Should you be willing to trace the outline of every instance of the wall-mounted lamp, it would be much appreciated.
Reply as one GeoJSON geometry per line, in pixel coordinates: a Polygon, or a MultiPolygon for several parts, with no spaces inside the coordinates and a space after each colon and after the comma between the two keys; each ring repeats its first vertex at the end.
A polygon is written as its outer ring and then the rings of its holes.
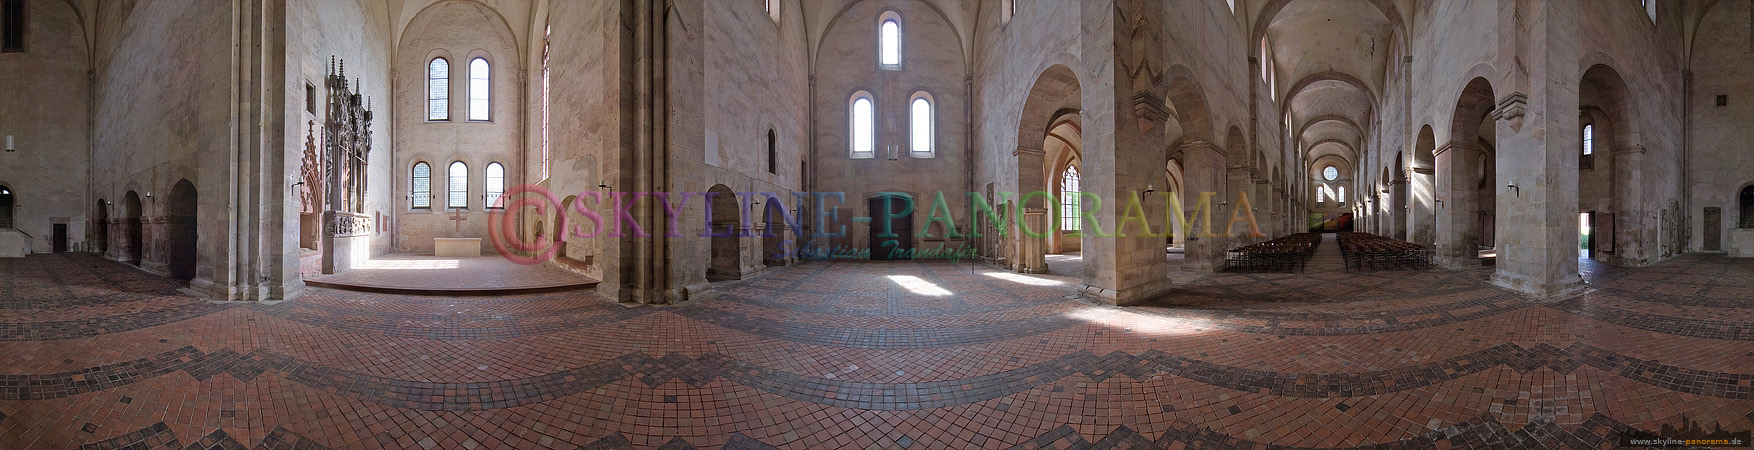
{"type": "Polygon", "coordinates": [[[1156,191],[1155,190],[1153,186],[1154,185],[1148,184],[1147,188],[1148,189],[1144,190],[1144,194],[1150,194],[1156,191]]]}
{"type": "Polygon", "coordinates": [[[5,152],[16,152],[15,141],[14,135],[6,135],[5,140],[5,152]]]}
{"type": "Polygon", "coordinates": [[[606,190],[610,189],[610,187],[605,184],[599,184],[598,188],[606,190]]]}
{"type": "Polygon", "coordinates": [[[1517,186],[1513,184],[1507,184],[1507,187],[1516,191],[1516,195],[1520,198],[1520,188],[1517,186]]]}
{"type": "Polygon", "coordinates": [[[888,151],[888,160],[893,161],[898,160],[897,147],[896,145],[889,145],[885,147],[888,151]]]}
{"type": "Polygon", "coordinates": [[[145,197],[150,199],[151,198],[153,197],[152,193],[149,191],[148,190],[145,194],[145,197]]]}

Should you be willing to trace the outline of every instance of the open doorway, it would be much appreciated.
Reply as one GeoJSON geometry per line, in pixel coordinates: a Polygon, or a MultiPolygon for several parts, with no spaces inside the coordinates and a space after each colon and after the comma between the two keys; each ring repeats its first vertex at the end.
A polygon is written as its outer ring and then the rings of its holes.
{"type": "Polygon", "coordinates": [[[1595,212],[1591,211],[1587,211],[1579,213],[1579,246],[1581,258],[1588,259],[1592,259],[1595,257],[1594,246],[1591,238],[1592,228],[1595,212]]]}

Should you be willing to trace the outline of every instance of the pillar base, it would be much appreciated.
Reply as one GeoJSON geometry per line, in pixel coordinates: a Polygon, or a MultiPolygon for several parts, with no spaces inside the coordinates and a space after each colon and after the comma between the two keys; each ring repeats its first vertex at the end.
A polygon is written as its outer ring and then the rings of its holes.
{"type": "Polygon", "coordinates": [[[1496,271],[1490,278],[1490,282],[1495,286],[1514,291],[1527,296],[1538,298],[1551,298],[1565,296],[1586,288],[1581,276],[1576,276],[1556,282],[1543,282],[1538,280],[1507,274],[1502,271],[1496,271]]]}
{"type": "Polygon", "coordinates": [[[1080,289],[1080,293],[1100,300],[1104,303],[1119,306],[1133,306],[1141,304],[1171,290],[1175,286],[1170,279],[1162,278],[1144,284],[1126,288],[1116,289],[1107,289],[1095,286],[1087,285],[1080,289]]]}

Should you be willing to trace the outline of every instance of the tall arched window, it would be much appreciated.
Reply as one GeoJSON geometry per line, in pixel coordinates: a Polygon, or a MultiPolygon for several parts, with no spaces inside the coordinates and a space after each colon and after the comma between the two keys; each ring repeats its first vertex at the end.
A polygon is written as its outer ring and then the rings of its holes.
{"type": "Polygon", "coordinates": [[[1322,203],[1326,200],[1325,195],[1327,188],[1324,186],[1319,185],[1314,189],[1315,193],[1315,202],[1318,204],[1322,203]]]}
{"type": "Polygon", "coordinates": [[[428,80],[428,120],[437,121],[448,120],[449,68],[447,59],[440,57],[429,61],[428,80]]]}
{"type": "Polygon", "coordinates": [[[550,117],[549,113],[550,97],[550,42],[551,26],[546,26],[544,35],[541,72],[540,125],[540,159],[539,178],[544,180],[549,177],[550,153],[549,127],[550,117]]]}
{"type": "Polygon", "coordinates": [[[486,169],[485,198],[486,207],[491,208],[502,208],[503,206],[497,205],[505,189],[505,178],[504,167],[499,163],[495,162],[489,164],[486,169]]]}
{"type": "Polygon", "coordinates": [[[449,174],[447,186],[448,191],[447,208],[467,208],[467,184],[468,176],[466,164],[460,161],[452,163],[449,167],[449,174]]]}
{"type": "Polygon", "coordinates": [[[411,208],[422,209],[426,209],[431,207],[431,168],[426,162],[418,162],[413,166],[411,188],[411,208]]]}
{"type": "Polygon", "coordinates": [[[490,68],[488,62],[483,58],[478,57],[471,60],[469,67],[468,103],[468,120],[475,121],[486,121],[490,119],[489,109],[490,89],[490,68]]]}
{"type": "Polygon", "coordinates": [[[1345,194],[1346,191],[1344,186],[1336,186],[1336,203],[1344,205],[1347,201],[1345,194]]]}
{"type": "Polygon", "coordinates": [[[850,157],[855,158],[871,158],[875,156],[874,113],[874,106],[869,93],[861,91],[855,95],[851,101],[849,116],[850,120],[850,157]]]}
{"type": "Polygon", "coordinates": [[[1061,208],[1061,229],[1065,231],[1080,231],[1080,209],[1079,205],[1080,179],[1076,166],[1068,165],[1062,175],[1060,188],[1061,208]]]}
{"type": "Polygon", "coordinates": [[[777,148],[776,135],[774,130],[770,128],[767,133],[767,162],[768,172],[771,174],[777,173],[777,148]]]}
{"type": "Polygon", "coordinates": [[[899,17],[893,12],[886,12],[881,18],[879,29],[879,63],[882,68],[891,69],[898,69],[901,62],[901,31],[899,25],[899,17]]]}
{"type": "Polygon", "coordinates": [[[929,94],[921,92],[915,94],[910,106],[910,148],[912,156],[918,158],[930,158],[935,156],[934,143],[934,130],[933,109],[929,94]]]}
{"type": "Polygon", "coordinates": [[[1589,156],[1593,154],[1593,125],[1587,124],[1583,126],[1582,137],[1582,155],[1589,156]]]}

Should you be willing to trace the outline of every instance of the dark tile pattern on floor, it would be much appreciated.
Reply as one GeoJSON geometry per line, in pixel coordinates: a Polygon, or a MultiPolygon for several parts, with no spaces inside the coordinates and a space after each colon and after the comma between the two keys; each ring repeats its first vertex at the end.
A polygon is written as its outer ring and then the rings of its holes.
{"type": "Polygon", "coordinates": [[[1754,310],[1733,297],[1754,284],[1754,262],[1691,255],[1643,268],[1584,266],[1590,290],[1560,301],[1522,298],[1484,283],[1486,271],[1343,272],[1317,264],[1302,273],[1175,275],[1180,288],[1144,307],[1104,307],[1074,296],[1078,279],[1013,274],[980,264],[819,262],[776,269],[742,281],[715,284],[717,298],[669,307],[625,307],[579,292],[492,297],[431,298],[312,289],[305,297],[276,304],[218,304],[176,294],[175,284],[121,264],[75,253],[0,260],[0,382],[0,449],[175,449],[508,448],[594,449],[1011,448],[1096,449],[1364,448],[1385,449],[1613,448],[1621,439],[1688,422],[1734,430],[1754,430],[1754,310]]]}

